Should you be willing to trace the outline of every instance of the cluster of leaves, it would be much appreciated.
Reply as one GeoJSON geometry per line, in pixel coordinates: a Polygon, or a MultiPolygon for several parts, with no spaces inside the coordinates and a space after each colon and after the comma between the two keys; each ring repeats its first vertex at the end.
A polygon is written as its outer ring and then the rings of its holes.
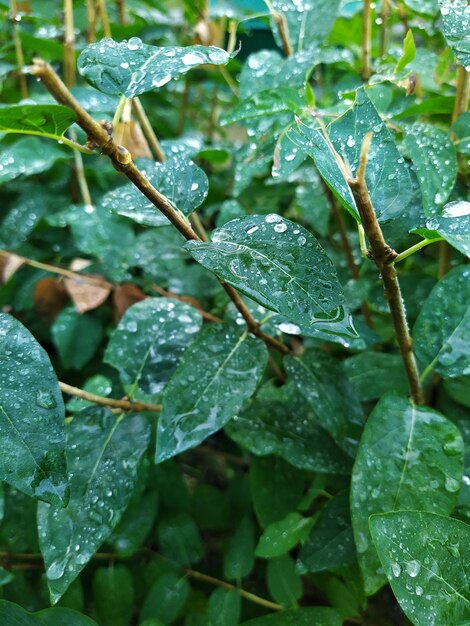
{"type": "Polygon", "coordinates": [[[70,40],[70,5],[65,19],[57,2],[1,2],[0,39],[0,180],[2,199],[0,222],[0,438],[2,445],[0,519],[0,622],[5,625],[140,626],[335,626],[358,623],[464,626],[470,622],[470,392],[470,266],[470,204],[468,200],[470,121],[465,96],[470,61],[468,0],[405,0],[398,9],[383,1],[372,8],[372,41],[362,17],[369,0],[273,0],[269,2],[133,0],[112,3],[77,3],[70,40]],[[386,242],[398,252],[397,268],[427,403],[420,405],[412,398],[379,274],[373,262],[362,257],[361,217],[348,181],[357,173],[364,137],[373,133],[365,179],[386,242]],[[155,205],[89,144],[73,110],[55,102],[41,83],[17,70],[22,51],[27,63],[41,55],[59,72],[77,55],[78,83],[67,76],[75,100],[130,151],[141,173],[202,236],[187,242],[155,205]],[[155,137],[137,108],[143,106],[166,157],[155,160],[155,137]],[[225,52],[226,30],[241,37],[241,50],[225,52]],[[243,304],[231,302],[220,281],[236,289],[243,304]]]}

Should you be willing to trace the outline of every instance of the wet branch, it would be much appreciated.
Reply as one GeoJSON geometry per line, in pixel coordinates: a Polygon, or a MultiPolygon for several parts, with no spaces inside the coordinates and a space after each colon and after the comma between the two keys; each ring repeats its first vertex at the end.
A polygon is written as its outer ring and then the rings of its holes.
{"type": "MultiPolygon", "coordinates": [[[[128,150],[122,146],[116,144],[105,129],[89,115],[87,111],[83,109],[48,63],[37,58],[29,69],[30,73],[40,79],[56,101],[70,108],[77,115],[77,123],[87,134],[89,139],[101,153],[109,157],[115,169],[123,173],[169,220],[187,240],[201,240],[182,213],[178,211],[168,199],[158,191],[135,165],[128,150]]],[[[236,290],[229,285],[221,281],[222,286],[245,320],[250,332],[262,340],[270,347],[284,354],[290,353],[289,348],[277,340],[262,332],[258,323],[254,318],[236,290]]]]}
{"type": "Polygon", "coordinates": [[[163,407],[159,404],[155,404],[126,400],[120,400],[97,395],[59,381],[59,387],[65,394],[80,398],[87,401],[100,405],[127,411],[140,412],[160,412],[163,407]]]}
{"type": "Polygon", "coordinates": [[[368,133],[364,139],[361,151],[360,164],[354,179],[349,179],[348,184],[354,196],[364,229],[371,248],[371,255],[381,275],[384,285],[385,295],[391,314],[395,331],[408,381],[411,397],[416,404],[424,404],[424,397],[416,361],[413,351],[412,339],[409,330],[404,305],[394,264],[397,253],[387,245],[373,207],[365,179],[365,174],[369,149],[372,138],[372,133],[368,133]]]}

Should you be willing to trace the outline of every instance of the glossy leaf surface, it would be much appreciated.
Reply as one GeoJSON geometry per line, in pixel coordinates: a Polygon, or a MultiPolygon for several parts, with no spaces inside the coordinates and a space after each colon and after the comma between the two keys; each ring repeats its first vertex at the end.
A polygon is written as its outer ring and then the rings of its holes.
{"type": "Polygon", "coordinates": [[[440,0],[440,10],[442,18],[442,30],[448,43],[452,48],[459,62],[468,70],[470,63],[470,14],[466,0],[440,0]]]}
{"type": "Polygon", "coordinates": [[[0,602],[0,617],[1,623],[10,626],[97,626],[97,623],[85,615],[79,613],[71,609],[65,608],[53,608],[47,609],[34,613],[30,613],[18,605],[6,600],[1,599],[0,602]]]}
{"type": "Polygon", "coordinates": [[[71,583],[88,562],[119,521],[130,500],[137,476],[137,466],[149,443],[150,431],[148,423],[139,415],[117,416],[104,409],[89,409],[67,425],[67,451],[71,482],[69,503],[66,509],[59,509],[44,503],[38,508],[38,523],[40,547],[44,558],[52,603],[56,603],[71,583]]]}
{"type": "Polygon", "coordinates": [[[201,326],[202,318],[196,309],[185,303],[166,298],[149,298],[130,307],[126,312],[111,337],[103,360],[119,370],[122,384],[131,395],[137,387],[148,394],[157,394],[161,392],[173,373],[186,347],[193,341],[201,326]]]}
{"type": "Polygon", "coordinates": [[[438,214],[433,216],[427,223],[427,227],[432,230],[436,231],[452,246],[468,257],[470,257],[470,202],[462,200],[447,203],[438,214]]]}
{"type": "Polygon", "coordinates": [[[295,512],[288,514],[284,519],[269,525],[264,531],[258,543],[255,554],[259,557],[269,558],[281,556],[288,552],[307,536],[312,523],[312,519],[302,517],[299,513],[295,512]]]}
{"type": "Polygon", "coordinates": [[[60,147],[51,142],[45,143],[36,137],[26,137],[20,139],[13,144],[6,147],[0,152],[0,185],[23,175],[30,176],[44,172],[50,169],[58,159],[64,158],[64,152],[60,147]]]}
{"type": "Polygon", "coordinates": [[[66,130],[75,122],[76,117],[73,111],[67,107],[59,105],[13,105],[0,108],[0,132],[5,133],[16,133],[42,135],[48,136],[61,137],[66,130]]]}
{"type": "Polygon", "coordinates": [[[267,362],[267,350],[264,343],[236,327],[227,326],[210,326],[205,329],[187,351],[165,390],[163,401],[163,408],[158,425],[156,461],[161,462],[185,450],[196,446],[211,434],[222,428],[239,410],[243,402],[250,397],[256,388],[267,362]]]}
{"type": "Polygon", "coordinates": [[[458,520],[422,511],[401,511],[397,512],[371,516],[370,529],[385,572],[400,605],[407,616],[416,626],[424,626],[446,624],[464,625],[470,622],[470,592],[468,584],[470,573],[470,526],[458,520]]]}
{"type": "Polygon", "coordinates": [[[456,426],[439,413],[429,408],[413,405],[408,399],[395,395],[387,395],[380,400],[367,420],[353,470],[351,488],[351,515],[359,562],[363,573],[366,593],[370,595],[378,590],[385,582],[369,531],[368,523],[369,515],[396,510],[420,509],[449,515],[456,504],[463,474],[463,440],[456,426]],[[385,474],[388,481],[382,480],[385,474]]]}
{"type": "Polygon", "coordinates": [[[29,495],[59,506],[65,506],[68,499],[68,489],[65,452],[64,406],[57,379],[47,354],[26,328],[13,317],[2,313],[0,317],[1,350],[0,355],[0,435],[2,442],[2,453],[0,457],[0,474],[2,479],[29,495]]]}
{"type": "Polygon", "coordinates": [[[443,376],[452,378],[470,373],[470,357],[468,349],[470,338],[470,305],[468,301],[468,295],[470,287],[470,269],[466,266],[460,266],[452,270],[437,283],[424,303],[421,311],[413,329],[413,335],[416,354],[420,362],[428,374],[433,369],[443,376]]]}
{"type": "Polygon", "coordinates": [[[271,614],[244,622],[239,626],[312,626],[313,623],[316,626],[340,626],[344,623],[339,613],[332,609],[324,607],[315,607],[313,608],[307,608],[293,609],[271,614]]]}
{"type": "Polygon", "coordinates": [[[230,56],[226,51],[214,46],[160,47],[144,44],[138,37],[133,37],[127,41],[117,42],[108,38],[87,46],[80,55],[78,62],[79,72],[88,82],[101,91],[110,95],[123,95],[127,97],[134,97],[151,90],[160,88],[171,80],[195,67],[206,64],[224,65],[230,60],[230,56]]]}
{"type": "Polygon", "coordinates": [[[281,314],[291,321],[330,333],[352,337],[356,336],[351,324],[349,313],[344,303],[344,296],[333,265],[316,239],[305,229],[275,214],[264,216],[249,216],[231,221],[213,232],[211,243],[190,241],[185,246],[198,262],[212,271],[225,281],[264,306],[281,314]]]}
{"type": "MultiPolygon", "coordinates": [[[[141,170],[155,188],[169,199],[174,206],[187,216],[202,203],[208,194],[208,180],[206,174],[192,161],[183,154],[177,154],[169,157],[162,163],[143,160],[139,165],[141,170]]],[[[131,182],[109,192],[102,198],[102,205],[114,213],[127,217],[139,224],[158,227],[168,225],[169,221],[131,182]]]]}

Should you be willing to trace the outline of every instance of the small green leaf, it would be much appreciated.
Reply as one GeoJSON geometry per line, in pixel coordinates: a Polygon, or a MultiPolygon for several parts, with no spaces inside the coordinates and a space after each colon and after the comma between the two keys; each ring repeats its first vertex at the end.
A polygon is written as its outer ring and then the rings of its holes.
{"type": "Polygon", "coordinates": [[[394,392],[406,394],[408,390],[408,383],[404,372],[402,359],[400,355],[390,353],[372,352],[362,352],[344,360],[344,368],[356,394],[361,401],[365,402],[379,398],[387,392],[394,392]]]}
{"type": "Polygon", "coordinates": [[[375,593],[385,582],[369,532],[368,519],[371,514],[402,509],[421,509],[450,515],[456,503],[462,479],[463,467],[463,440],[456,426],[439,413],[427,407],[416,406],[406,398],[390,394],[381,399],[367,420],[353,470],[351,486],[351,514],[359,561],[364,576],[365,590],[368,595],[375,593]]]}
{"type": "Polygon", "coordinates": [[[139,493],[134,494],[120,521],[111,535],[107,540],[107,544],[111,545],[118,556],[127,557],[134,555],[143,545],[153,526],[158,512],[159,504],[158,494],[156,490],[151,490],[143,494],[139,493]]]}
{"type": "Polygon", "coordinates": [[[185,513],[169,514],[159,521],[157,531],[158,543],[160,547],[162,554],[172,562],[183,566],[187,566],[200,560],[204,551],[199,531],[197,526],[193,519],[185,513]]]}
{"type": "Polygon", "coordinates": [[[268,615],[244,622],[239,626],[313,626],[342,626],[343,620],[340,614],[333,609],[325,607],[313,607],[311,608],[304,608],[294,609],[272,613],[268,615]]]}
{"type": "MultiPolygon", "coordinates": [[[[209,186],[207,177],[203,170],[183,154],[170,155],[162,164],[144,159],[139,164],[140,169],[154,187],[161,193],[167,197],[173,205],[187,216],[202,204],[207,195],[209,186]]],[[[119,215],[132,219],[136,223],[150,226],[159,227],[169,225],[169,221],[142,193],[133,183],[128,183],[109,192],[103,197],[101,202],[104,207],[119,215]]]]}
{"type": "Polygon", "coordinates": [[[210,596],[208,604],[208,622],[207,626],[238,626],[241,612],[241,598],[237,589],[225,590],[227,589],[216,589],[210,596]]]}
{"type": "Polygon", "coordinates": [[[51,143],[45,143],[36,137],[26,137],[20,139],[13,144],[8,146],[1,150],[0,155],[0,184],[6,183],[23,175],[30,176],[44,172],[52,168],[56,161],[66,157],[64,152],[58,145],[51,143]]]}
{"type": "Polygon", "coordinates": [[[181,362],[165,389],[163,400],[163,408],[158,424],[156,461],[161,462],[199,444],[207,437],[223,427],[237,412],[245,401],[253,394],[266,365],[267,359],[267,350],[265,344],[236,327],[219,325],[206,327],[194,343],[187,349],[181,362]]]}
{"type": "Polygon", "coordinates": [[[404,0],[404,4],[414,11],[428,15],[434,16],[438,13],[439,9],[439,5],[438,0],[404,0]]]}
{"type": "Polygon", "coordinates": [[[294,560],[287,554],[282,556],[270,559],[267,565],[267,585],[270,593],[275,601],[287,607],[294,606],[301,596],[303,591],[301,578],[296,571],[294,560]]]}
{"type": "Polygon", "coordinates": [[[67,369],[75,369],[79,370],[88,363],[98,349],[103,333],[103,327],[100,319],[91,314],[79,314],[74,307],[67,307],[61,311],[55,320],[51,328],[52,337],[63,365],[67,369]]]}
{"type": "Polygon", "coordinates": [[[140,620],[151,619],[160,620],[164,624],[171,624],[176,618],[186,602],[189,591],[189,586],[186,578],[179,573],[173,572],[168,572],[158,577],[145,598],[143,602],[142,609],[140,613],[140,620]]]}
{"type": "Polygon", "coordinates": [[[400,606],[415,626],[444,625],[465,625],[470,623],[470,593],[468,582],[470,575],[470,526],[458,520],[422,511],[400,511],[377,515],[370,517],[370,529],[385,572],[400,606]]]}
{"type": "Polygon", "coordinates": [[[272,456],[270,457],[257,457],[252,460],[250,472],[250,484],[253,503],[256,514],[261,526],[265,528],[272,523],[280,521],[289,513],[295,510],[299,504],[303,494],[305,483],[304,473],[291,466],[279,457],[272,456]]]}
{"type": "Polygon", "coordinates": [[[51,599],[54,604],[88,562],[119,521],[130,500],[137,476],[137,466],[149,443],[150,431],[148,423],[141,415],[116,416],[106,409],[86,409],[67,426],[67,454],[71,480],[71,496],[67,508],[59,509],[42,503],[38,510],[38,525],[40,546],[44,558],[51,599]]]}
{"type": "Polygon", "coordinates": [[[455,149],[451,141],[448,133],[429,124],[415,123],[405,129],[404,144],[411,157],[418,179],[423,199],[424,212],[427,217],[433,217],[439,207],[445,203],[451,193],[455,183],[457,172],[457,161],[455,149]]]}
{"type": "Polygon", "coordinates": [[[468,5],[467,0],[440,0],[440,10],[442,18],[442,31],[448,43],[452,48],[458,60],[467,71],[470,66],[470,13],[468,10],[468,5]]]}
{"type": "Polygon", "coordinates": [[[0,457],[0,477],[25,493],[58,506],[65,506],[69,498],[65,454],[64,406],[57,379],[47,354],[25,327],[12,316],[0,312],[0,333],[2,349],[0,355],[0,434],[2,441],[2,453],[0,457]]]}
{"type": "Polygon", "coordinates": [[[326,571],[339,567],[343,567],[352,563],[356,560],[356,554],[349,510],[349,498],[347,493],[340,493],[328,502],[322,510],[301,549],[297,563],[297,570],[301,573],[326,571]]]}
{"type": "Polygon", "coordinates": [[[132,616],[134,600],[134,588],[132,575],[130,571],[126,566],[117,564],[106,567],[102,567],[96,570],[93,577],[93,595],[95,608],[102,626],[128,626],[132,616]]]}
{"type": "Polygon", "coordinates": [[[127,393],[132,395],[137,387],[147,394],[159,394],[171,377],[186,347],[193,341],[201,326],[202,318],[196,309],[184,303],[167,298],[149,298],[130,307],[125,313],[111,337],[104,356],[104,361],[119,370],[121,381],[127,393]]]}
{"type": "Polygon", "coordinates": [[[301,357],[286,357],[285,362],[286,370],[291,377],[298,391],[309,404],[315,416],[318,425],[325,429],[342,449],[354,456],[361,433],[364,421],[362,408],[351,384],[338,362],[323,351],[310,349],[305,351],[301,357]]]}
{"type": "Polygon", "coordinates": [[[470,257],[470,202],[463,200],[447,203],[439,213],[429,220],[426,225],[429,229],[436,231],[451,245],[468,257],[470,257]]]}
{"type": "Polygon", "coordinates": [[[269,525],[264,531],[259,540],[256,550],[256,555],[260,557],[269,558],[281,556],[287,553],[299,543],[305,539],[309,531],[312,524],[312,519],[302,517],[298,512],[291,512],[284,519],[269,525]]]}
{"type": "Polygon", "coordinates": [[[222,117],[221,124],[226,125],[239,122],[250,123],[258,119],[266,120],[270,117],[286,113],[294,113],[298,115],[302,114],[304,106],[304,98],[300,95],[299,90],[289,87],[281,87],[274,89],[267,89],[254,94],[236,106],[234,110],[222,117]]]}
{"type": "Polygon", "coordinates": [[[98,626],[96,622],[92,620],[88,617],[68,608],[53,608],[47,609],[34,613],[30,613],[18,605],[3,599],[0,602],[0,622],[6,626],[98,626]]]}
{"type": "Polygon", "coordinates": [[[470,287],[470,268],[466,266],[461,266],[453,269],[437,283],[424,303],[413,329],[413,337],[416,354],[419,361],[425,369],[423,376],[434,370],[446,378],[451,378],[470,374],[470,358],[468,348],[470,337],[470,305],[468,301],[468,295],[470,287]]]}
{"type": "Polygon", "coordinates": [[[225,579],[239,581],[250,574],[253,568],[255,560],[255,547],[254,526],[252,521],[247,517],[243,518],[230,539],[224,557],[223,569],[225,579]]]}
{"type": "Polygon", "coordinates": [[[76,115],[70,108],[59,105],[13,105],[0,108],[0,132],[5,133],[17,133],[44,136],[60,140],[65,131],[76,121],[76,115]]]}
{"type": "Polygon", "coordinates": [[[415,58],[416,54],[416,48],[414,39],[413,34],[411,29],[409,29],[405,37],[403,45],[403,54],[399,60],[395,68],[395,73],[398,74],[402,70],[415,58]]]}
{"type": "Polygon", "coordinates": [[[112,95],[123,95],[130,98],[161,87],[180,75],[198,66],[206,64],[219,65],[226,65],[232,56],[224,50],[213,46],[160,47],[144,44],[138,37],[133,37],[127,41],[117,42],[108,38],[89,45],[83,50],[78,59],[78,68],[81,75],[91,84],[102,92],[112,95]]]}
{"type": "Polygon", "coordinates": [[[356,336],[344,300],[343,292],[332,263],[318,242],[306,229],[274,213],[266,216],[256,215],[235,219],[213,232],[211,242],[190,241],[185,246],[198,262],[212,271],[226,282],[269,309],[276,311],[294,323],[302,324],[314,330],[319,329],[334,335],[356,336]]]}

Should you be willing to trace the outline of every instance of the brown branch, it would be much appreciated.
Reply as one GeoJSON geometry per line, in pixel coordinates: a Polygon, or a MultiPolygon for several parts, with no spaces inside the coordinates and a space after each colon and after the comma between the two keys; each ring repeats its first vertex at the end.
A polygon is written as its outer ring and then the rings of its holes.
{"type": "Polygon", "coordinates": [[[13,37],[17,66],[18,64],[18,77],[20,88],[21,97],[24,99],[28,98],[28,90],[26,77],[23,73],[24,59],[23,49],[20,34],[19,24],[18,20],[20,19],[17,14],[17,4],[16,0],[10,0],[10,18],[12,23],[13,37]]]}
{"type": "Polygon", "coordinates": [[[119,20],[120,24],[125,25],[127,24],[126,5],[125,0],[116,0],[117,9],[118,9],[119,20]]]}
{"type": "Polygon", "coordinates": [[[96,13],[95,0],[86,0],[87,24],[87,42],[92,43],[96,41],[96,13]]]}
{"type": "MultiPolygon", "coordinates": [[[[201,240],[184,216],[180,213],[166,197],[158,191],[135,165],[128,150],[122,146],[116,144],[105,129],[88,114],[70,92],[48,63],[37,58],[29,69],[30,73],[40,79],[56,101],[68,107],[76,113],[77,123],[87,134],[90,140],[101,152],[109,157],[115,169],[123,173],[169,220],[187,240],[201,240]]],[[[289,349],[279,341],[262,332],[258,324],[236,290],[232,287],[221,281],[222,286],[244,318],[250,332],[262,340],[269,346],[284,354],[290,353],[289,349]]]]}
{"type": "Polygon", "coordinates": [[[410,334],[406,317],[404,305],[396,272],[393,262],[397,255],[386,243],[374,210],[366,183],[365,176],[369,149],[372,138],[372,133],[368,133],[364,139],[361,151],[360,164],[355,178],[347,181],[354,196],[364,230],[370,244],[372,257],[380,272],[384,285],[385,297],[388,303],[405,370],[407,374],[411,397],[416,404],[424,404],[424,398],[410,334]]]}
{"type": "Polygon", "coordinates": [[[97,395],[59,381],[59,388],[66,394],[86,400],[95,404],[123,410],[123,411],[144,412],[160,412],[163,407],[159,404],[155,404],[126,400],[120,400],[97,395]]]}
{"type": "Polygon", "coordinates": [[[107,38],[111,38],[112,37],[110,25],[108,15],[106,4],[106,0],[97,0],[97,5],[99,14],[100,14],[104,36],[107,38]]]}
{"type": "Polygon", "coordinates": [[[75,58],[75,38],[73,12],[73,0],[64,0],[64,24],[65,28],[64,39],[64,83],[70,88],[74,86],[76,77],[75,72],[76,67],[75,58]]]}
{"type": "Polygon", "coordinates": [[[362,67],[361,74],[364,81],[367,81],[370,77],[372,73],[371,64],[371,47],[372,25],[371,4],[371,0],[363,0],[363,13],[362,36],[362,67]]]}
{"type": "Polygon", "coordinates": [[[294,52],[290,38],[287,21],[284,14],[276,11],[273,6],[270,0],[265,0],[265,2],[277,27],[280,40],[281,40],[282,46],[284,52],[287,57],[292,56],[293,52],[294,52]]]}
{"type": "Polygon", "coordinates": [[[381,21],[380,42],[380,53],[383,57],[387,51],[388,47],[388,39],[389,41],[388,32],[388,28],[389,14],[390,10],[389,3],[390,0],[381,0],[381,10],[380,17],[381,21]]]}
{"type": "Polygon", "coordinates": [[[141,126],[144,135],[154,156],[157,161],[161,162],[165,162],[165,155],[158,139],[151,125],[139,98],[135,97],[132,101],[132,105],[135,115],[141,126]]]}

